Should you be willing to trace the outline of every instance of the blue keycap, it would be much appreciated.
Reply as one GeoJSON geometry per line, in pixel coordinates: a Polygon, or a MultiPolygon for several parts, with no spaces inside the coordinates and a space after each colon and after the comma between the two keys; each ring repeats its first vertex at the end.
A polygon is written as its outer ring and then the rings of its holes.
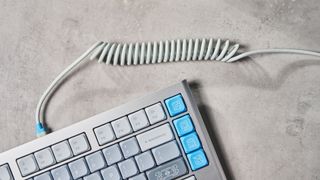
{"type": "Polygon", "coordinates": [[[186,115],[173,121],[175,128],[177,132],[180,137],[193,131],[194,129],[194,128],[190,115],[186,115]]]}
{"type": "Polygon", "coordinates": [[[183,136],[180,139],[184,150],[186,154],[187,153],[188,153],[196,150],[200,148],[201,146],[201,144],[199,139],[196,133],[197,132],[192,132],[194,133],[191,133],[187,135],[183,136]]]}
{"type": "Polygon", "coordinates": [[[194,171],[199,169],[203,167],[208,165],[208,161],[204,152],[203,149],[200,149],[196,151],[189,154],[187,154],[188,160],[192,170],[194,171]]]}
{"type": "Polygon", "coordinates": [[[171,117],[175,116],[184,112],[187,110],[183,98],[180,94],[179,94],[175,96],[165,100],[165,103],[171,117]]]}

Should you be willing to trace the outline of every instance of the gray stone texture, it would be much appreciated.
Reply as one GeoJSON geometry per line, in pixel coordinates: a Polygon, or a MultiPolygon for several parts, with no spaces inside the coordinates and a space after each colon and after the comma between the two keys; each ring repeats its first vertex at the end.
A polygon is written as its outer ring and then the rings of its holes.
{"type": "MultiPolygon", "coordinates": [[[[91,62],[84,63],[58,90],[50,102],[46,114],[46,122],[53,131],[57,130],[146,94],[187,78],[191,83],[202,114],[210,129],[212,138],[227,169],[230,178],[240,180],[284,180],[320,180],[320,60],[315,58],[297,55],[266,55],[253,57],[241,62],[232,64],[217,62],[193,62],[125,67],[113,67],[91,62]]],[[[46,0],[0,0],[0,95],[0,122],[1,152],[35,139],[34,126],[34,114],[37,102],[40,96],[54,78],[59,73],[90,46],[98,40],[126,42],[168,40],[179,38],[194,38],[209,37],[227,39],[242,44],[242,50],[276,47],[287,47],[320,50],[320,0],[250,0],[246,1],[234,0],[180,0],[174,1],[134,0],[58,1],[46,0]]]]}

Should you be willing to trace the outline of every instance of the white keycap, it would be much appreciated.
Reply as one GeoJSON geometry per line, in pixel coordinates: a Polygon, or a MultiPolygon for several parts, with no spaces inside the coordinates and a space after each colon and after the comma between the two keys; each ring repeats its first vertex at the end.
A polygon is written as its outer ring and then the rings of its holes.
{"type": "Polygon", "coordinates": [[[103,155],[101,151],[98,151],[85,157],[89,168],[91,172],[94,172],[103,168],[107,166],[107,165],[103,156],[103,155]]]}
{"type": "Polygon", "coordinates": [[[166,116],[162,106],[161,103],[158,103],[156,104],[146,108],[145,110],[149,119],[150,123],[153,124],[166,119],[166,116]]]}
{"type": "Polygon", "coordinates": [[[176,142],[174,141],[170,141],[172,142],[169,142],[153,149],[152,148],[152,152],[156,161],[158,165],[162,164],[176,158],[180,156],[180,151],[178,146],[176,142]]]}
{"type": "Polygon", "coordinates": [[[138,111],[129,115],[128,116],[130,122],[134,131],[137,131],[143,128],[148,126],[149,124],[149,122],[144,110],[139,110],[141,111],[138,111]]]}
{"type": "Polygon", "coordinates": [[[159,127],[155,128],[141,134],[137,135],[137,139],[139,144],[142,151],[146,151],[146,150],[150,149],[167,142],[173,139],[174,137],[169,124],[164,124],[159,127]]]}
{"type": "Polygon", "coordinates": [[[100,145],[106,144],[106,143],[110,142],[115,139],[115,135],[112,129],[111,124],[107,123],[109,124],[106,124],[102,126],[98,127],[94,129],[95,133],[95,134],[100,145]]]}
{"type": "Polygon", "coordinates": [[[102,150],[103,153],[108,165],[109,165],[109,166],[122,160],[123,158],[123,156],[121,152],[120,148],[118,144],[115,144],[102,150]]]}
{"type": "Polygon", "coordinates": [[[10,170],[8,165],[4,165],[0,167],[0,180],[13,180],[13,178],[10,170]]]}
{"type": "Polygon", "coordinates": [[[156,165],[154,161],[153,157],[150,151],[147,151],[143,153],[136,156],[135,157],[136,162],[139,168],[140,172],[142,172],[152,168],[156,165]]]}
{"type": "Polygon", "coordinates": [[[119,143],[120,146],[123,154],[126,159],[139,153],[140,152],[140,148],[135,137],[133,137],[131,138],[126,140],[119,143]]]}
{"type": "Polygon", "coordinates": [[[85,134],[81,134],[77,136],[69,139],[69,142],[74,155],[78,155],[83,153],[91,149],[90,148],[90,147],[87,139],[85,134]]]}
{"type": "Polygon", "coordinates": [[[65,141],[61,142],[57,144],[52,146],[52,150],[55,157],[58,163],[59,162],[60,162],[67,159],[72,157],[73,155],[70,148],[68,141],[65,141]]]}
{"type": "Polygon", "coordinates": [[[38,167],[35,160],[34,156],[31,154],[27,156],[17,160],[18,165],[22,175],[25,176],[35,172],[38,170],[38,167]]]}
{"type": "Polygon", "coordinates": [[[34,176],[34,180],[52,180],[52,176],[51,176],[50,172],[46,172],[42,174],[35,177],[34,176]]]}
{"type": "Polygon", "coordinates": [[[142,174],[144,173],[140,174],[131,178],[127,179],[130,180],[147,180],[144,174],[142,174]]]}
{"type": "Polygon", "coordinates": [[[50,148],[45,148],[47,149],[44,149],[34,153],[34,155],[36,159],[40,169],[43,169],[54,164],[55,164],[55,160],[53,156],[52,152],[50,148]]]}
{"type": "Polygon", "coordinates": [[[84,158],[83,158],[76,160],[71,162],[71,163],[68,164],[70,171],[72,175],[73,179],[77,179],[81,177],[89,174],[90,172],[87,166],[84,158]]]}
{"type": "Polygon", "coordinates": [[[188,177],[185,179],[183,180],[196,180],[195,176],[190,176],[192,177],[188,177]]]}
{"type": "Polygon", "coordinates": [[[119,163],[118,164],[119,169],[121,173],[123,179],[127,179],[129,177],[136,175],[139,171],[133,159],[131,158],[129,159],[128,159],[119,163]]]}
{"type": "Polygon", "coordinates": [[[103,178],[103,179],[108,180],[108,179],[113,180],[122,180],[122,178],[116,165],[112,165],[114,166],[111,166],[102,170],[101,169],[101,174],[103,178]]]}
{"type": "Polygon", "coordinates": [[[127,117],[123,117],[119,119],[114,121],[111,123],[114,131],[116,135],[117,138],[119,138],[131,133],[132,131],[132,130],[131,126],[127,117]]]}
{"type": "Polygon", "coordinates": [[[54,180],[70,180],[74,179],[72,178],[68,168],[67,165],[62,165],[64,166],[61,166],[55,169],[51,170],[51,174],[52,174],[54,180]]]}
{"type": "Polygon", "coordinates": [[[86,180],[102,180],[101,176],[99,172],[96,172],[94,173],[84,177],[83,179],[86,180]]]}

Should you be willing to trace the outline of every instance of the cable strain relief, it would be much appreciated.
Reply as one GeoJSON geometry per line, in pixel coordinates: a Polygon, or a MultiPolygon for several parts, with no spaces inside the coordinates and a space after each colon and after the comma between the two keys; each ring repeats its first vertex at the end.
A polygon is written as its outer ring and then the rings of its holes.
{"type": "Polygon", "coordinates": [[[47,134],[46,131],[46,129],[44,128],[42,123],[37,123],[36,126],[36,135],[37,137],[41,137],[47,134]]]}

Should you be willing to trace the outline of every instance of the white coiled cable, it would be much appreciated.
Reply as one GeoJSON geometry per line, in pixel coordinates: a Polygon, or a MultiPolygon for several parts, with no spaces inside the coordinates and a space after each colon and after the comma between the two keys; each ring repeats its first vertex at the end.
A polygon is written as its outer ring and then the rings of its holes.
{"type": "Polygon", "coordinates": [[[214,41],[213,39],[188,39],[190,40],[185,39],[181,40],[163,41],[158,42],[126,43],[120,43],[98,42],[91,47],[74,62],[70,65],[56,77],[41,97],[38,103],[35,116],[36,124],[36,133],[38,137],[46,134],[46,130],[43,124],[43,108],[46,101],[65,77],[67,77],[70,73],[75,68],[90,55],[91,60],[96,59],[101,63],[103,62],[107,64],[120,65],[122,66],[127,65],[150,64],[156,63],[175,62],[181,61],[214,60],[226,62],[234,62],[246,57],[258,54],[269,53],[291,53],[308,55],[320,57],[320,53],[312,51],[296,49],[264,49],[246,52],[238,54],[239,44],[235,44],[231,46],[229,40],[225,41],[223,45],[221,40],[214,41]]]}
{"type": "Polygon", "coordinates": [[[168,41],[133,43],[112,43],[104,42],[98,46],[94,52],[89,59],[98,59],[98,62],[103,62],[107,64],[120,65],[130,65],[171,62],[197,60],[210,60],[227,61],[234,56],[239,48],[239,43],[231,46],[229,40],[225,41],[224,45],[221,44],[221,40],[219,38],[215,43],[213,39],[194,39],[184,39],[182,40],[174,40],[168,41]]]}

